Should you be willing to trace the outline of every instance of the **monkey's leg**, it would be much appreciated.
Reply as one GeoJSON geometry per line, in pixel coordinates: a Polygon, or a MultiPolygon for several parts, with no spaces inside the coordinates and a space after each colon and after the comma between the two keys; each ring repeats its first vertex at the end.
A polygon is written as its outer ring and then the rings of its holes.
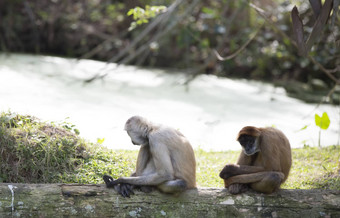
{"type": "Polygon", "coordinates": [[[115,186],[115,190],[124,197],[129,197],[134,194],[133,187],[134,189],[134,186],[126,183],[122,183],[120,184],[115,186]]]}
{"type": "Polygon", "coordinates": [[[153,191],[154,191],[155,187],[156,186],[134,186],[134,188],[141,191],[145,193],[149,193],[153,191]]]}
{"type": "Polygon", "coordinates": [[[226,180],[225,179],[225,183],[226,187],[229,187],[230,192],[234,194],[240,193],[241,187],[238,187],[237,184],[250,184],[250,187],[256,191],[266,193],[271,193],[277,189],[278,189],[284,178],[284,174],[280,172],[277,172],[271,171],[269,172],[261,172],[257,173],[240,175],[232,177],[226,180]]]}
{"type": "Polygon", "coordinates": [[[265,171],[265,170],[263,167],[259,166],[257,166],[239,165],[235,164],[229,164],[225,166],[220,173],[220,177],[223,179],[228,179],[228,178],[236,176],[236,175],[251,174],[265,171]]]}
{"type": "Polygon", "coordinates": [[[263,177],[259,182],[257,182],[250,184],[250,187],[254,190],[260,192],[269,194],[277,190],[280,186],[284,178],[284,174],[279,172],[268,172],[268,174],[263,177]]]}
{"type": "Polygon", "coordinates": [[[228,186],[228,189],[229,193],[233,194],[237,194],[242,193],[248,190],[249,188],[248,186],[250,185],[246,184],[234,183],[235,184],[230,184],[232,185],[228,186]]]}
{"type": "Polygon", "coordinates": [[[225,179],[224,184],[225,182],[225,187],[227,187],[235,183],[247,184],[260,182],[265,178],[266,178],[266,182],[273,180],[276,180],[276,178],[279,178],[281,183],[284,177],[284,174],[280,172],[268,171],[265,172],[261,172],[248,174],[239,175],[231,177],[227,179],[225,179]],[[270,176],[273,175],[275,176],[270,176]]]}
{"type": "Polygon", "coordinates": [[[187,184],[184,180],[180,179],[176,179],[178,180],[173,180],[167,181],[157,186],[158,189],[165,193],[173,193],[182,192],[187,188],[187,184]]]}

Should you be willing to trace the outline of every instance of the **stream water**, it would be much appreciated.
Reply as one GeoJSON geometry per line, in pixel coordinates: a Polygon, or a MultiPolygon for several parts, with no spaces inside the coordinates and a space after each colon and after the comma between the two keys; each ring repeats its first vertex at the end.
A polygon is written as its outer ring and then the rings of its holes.
{"type": "Polygon", "coordinates": [[[318,145],[319,130],[314,123],[314,117],[315,113],[321,114],[327,112],[331,120],[330,129],[321,132],[321,146],[339,144],[339,107],[323,105],[317,108],[315,104],[310,104],[288,97],[283,89],[259,82],[240,80],[234,80],[204,75],[199,76],[188,85],[183,85],[186,79],[185,75],[179,72],[166,73],[164,70],[139,68],[132,66],[119,66],[98,61],[69,59],[56,57],[14,54],[8,55],[0,54],[0,110],[32,115],[47,121],[62,122],[66,121],[75,124],[81,136],[93,142],[104,138],[103,145],[115,149],[139,149],[133,145],[123,128],[126,120],[133,115],[139,115],[147,117],[151,121],[168,125],[180,130],[190,141],[194,148],[200,148],[206,150],[232,150],[241,149],[235,139],[238,132],[244,125],[265,126],[274,126],[282,130],[290,140],[292,147],[300,147],[306,144],[313,146],[318,145]],[[89,84],[85,85],[83,81],[98,73],[109,73],[105,80],[97,80],[89,84]],[[299,130],[307,125],[307,129],[299,130]]]}

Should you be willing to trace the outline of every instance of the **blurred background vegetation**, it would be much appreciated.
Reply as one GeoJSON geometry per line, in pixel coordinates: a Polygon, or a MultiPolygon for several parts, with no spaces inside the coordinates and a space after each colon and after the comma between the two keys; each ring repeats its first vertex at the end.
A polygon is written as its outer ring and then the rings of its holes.
{"type": "Polygon", "coordinates": [[[327,102],[339,103],[340,95],[339,81],[340,75],[340,29],[339,0],[334,0],[333,11],[327,24],[319,33],[317,40],[307,56],[299,56],[297,47],[294,45],[291,15],[292,7],[296,5],[303,23],[306,38],[312,31],[316,18],[309,1],[295,0],[290,1],[278,0],[231,1],[223,0],[164,0],[160,1],[144,0],[76,0],[72,1],[62,0],[8,0],[0,2],[0,52],[15,52],[34,53],[91,59],[150,67],[171,68],[185,71],[192,78],[199,74],[212,74],[225,77],[253,79],[270,82],[285,87],[291,96],[300,98],[308,102],[318,102],[327,95],[327,102]],[[144,8],[163,4],[167,9],[161,11],[158,16],[153,15],[133,24],[133,13],[128,11],[137,7],[144,8]],[[331,79],[321,68],[333,75],[337,79],[331,79]]]}

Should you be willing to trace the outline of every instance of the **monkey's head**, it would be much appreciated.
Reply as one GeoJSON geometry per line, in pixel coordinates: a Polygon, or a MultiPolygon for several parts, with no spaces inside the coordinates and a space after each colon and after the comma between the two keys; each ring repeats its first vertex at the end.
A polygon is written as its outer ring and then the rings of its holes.
{"type": "Polygon", "coordinates": [[[258,128],[250,126],[249,126],[242,128],[238,135],[237,140],[241,144],[244,154],[248,155],[249,156],[253,155],[258,152],[260,151],[258,140],[259,136],[260,136],[261,132],[258,128]]]}
{"type": "Polygon", "coordinates": [[[124,128],[127,132],[127,133],[130,137],[133,144],[136,145],[144,145],[149,143],[148,136],[149,132],[151,128],[151,124],[145,118],[138,116],[134,116],[130,118],[126,121],[125,128],[124,128]]]}

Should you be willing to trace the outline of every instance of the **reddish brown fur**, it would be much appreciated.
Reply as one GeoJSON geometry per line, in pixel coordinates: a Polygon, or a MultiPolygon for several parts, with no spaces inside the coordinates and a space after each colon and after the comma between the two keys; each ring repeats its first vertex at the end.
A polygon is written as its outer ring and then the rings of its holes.
{"type": "Polygon", "coordinates": [[[273,128],[259,128],[248,126],[242,129],[239,133],[237,139],[242,135],[249,135],[257,138],[260,151],[253,155],[248,156],[242,151],[239,157],[236,165],[226,165],[219,175],[224,179],[225,187],[229,189],[231,192],[238,193],[245,187],[239,184],[250,184],[250,187],[261,192],[270,193],[278,189],[281,184],[286,181],[292,164],[290,143],[284,134],[280,130],[273,128]]]}
{"type": "Polygon", "coordinates": [[[238,134],[237,139],[238,140],[240,136],[246,134],[244,135],[249,135],[257,137],[260,136],[262,129],[263,128],[258,128],[251,126],[245,126],[247,127],[243,127],[238,134]]]}

